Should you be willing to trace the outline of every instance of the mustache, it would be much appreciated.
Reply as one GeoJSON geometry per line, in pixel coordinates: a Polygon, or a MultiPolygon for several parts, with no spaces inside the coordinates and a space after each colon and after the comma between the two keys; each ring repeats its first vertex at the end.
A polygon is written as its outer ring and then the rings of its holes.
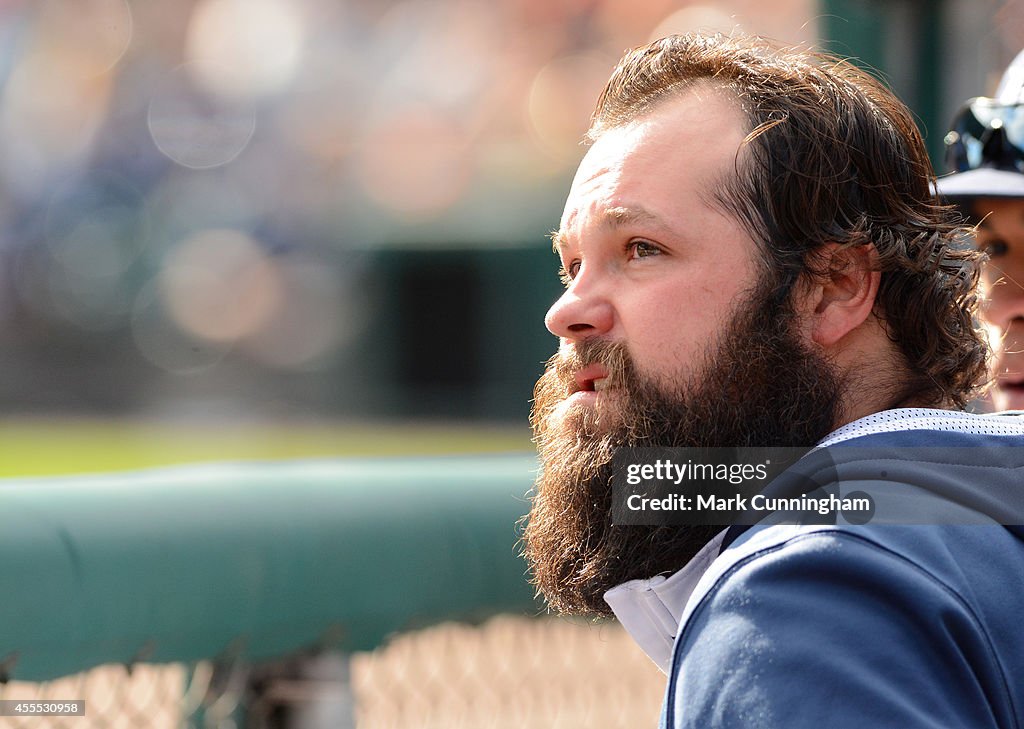
{"type": "Polygon", "coordinates": [[[625,344],[621,342],[598,339],[587,339],[562,348],[547,361],[547,372],[569,392],[577,390],[576,373],[580,370],[595,364],[603,366],[609,372],[605,383],[612,388],[621,387],[628,382],[635,371],[634,362],[625,344]]]}
{"type": "MultiPolygon", "coordinates": [[[[640,382],[634,362],[626,345],[621,342],[593,338],[565,345],[549,359],[545,370],[535,385],[530,415],[530,423],[534,436],[534,441],[541,449],[548,442],[559,437],[567,423],[561,419],[567,414],[559,409],[570,395],[582,389],[576,375],[585,368],[600,364],[606,371],[605,388],[611,391],[613,400],[605,403],[598,409],[569,413],[569,422],[575,423],[572,428],[581,439],[608,438],[613,434],[607,429],[610,422],[620,422],[624,409],[629,410],[639,391],[640,382]],[[554,426],[549,421],[553,417],[562,422],[560,426],[554,426]],[[613,419],[601,425],[602,415],[613,419]]],[[[637,420],[636,416],[627,420],[637,420]]]]}

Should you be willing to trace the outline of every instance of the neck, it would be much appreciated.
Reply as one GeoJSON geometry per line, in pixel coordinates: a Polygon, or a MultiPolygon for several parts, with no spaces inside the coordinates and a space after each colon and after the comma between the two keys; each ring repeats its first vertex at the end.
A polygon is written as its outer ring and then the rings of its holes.
{"type": "Polygon", "coordinates": [[[859,332],[858,341],[847,341],[832,354],[833,362],[846,379],[842,406],[834,427],[838,428],[859,419],[885,410],[916,407],[923,408],[952,409],[950,402],[937,401],[927,394],[929,384],[911,371],[903,356],[880,328],[870,328],[859,332]]]}

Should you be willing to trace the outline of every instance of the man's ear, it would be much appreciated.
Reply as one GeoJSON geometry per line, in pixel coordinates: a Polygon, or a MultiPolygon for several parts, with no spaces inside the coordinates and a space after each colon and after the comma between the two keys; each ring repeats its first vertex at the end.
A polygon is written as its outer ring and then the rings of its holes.
{"type": "Polygon", "coordinates": [[[802,315],[809,338],[822,347],[831,347],[839,343],[868,319],[874,307],[882,275],[877,269],[877,252],[872,244],[843,247],[835,243],[826,243],[815,253],[811,264],[818,275],[810,274],[805,282],[797,305],[802,315]]]}

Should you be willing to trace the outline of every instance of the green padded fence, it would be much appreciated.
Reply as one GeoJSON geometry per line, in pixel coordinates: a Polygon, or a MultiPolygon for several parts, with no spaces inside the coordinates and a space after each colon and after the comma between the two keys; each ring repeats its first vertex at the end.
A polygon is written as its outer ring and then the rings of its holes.
{"type": "Polygon", "coordinates": [[[533,455],[224,464],[183,467],[110,475],[0,481],[0,664],[11,680],[42,681],[108,663],[193,661],[227,655],[255,661],[318,645],[347,652],[374,648],[390,633],[448,619],[480,619],[499,612],[537,613],[516,543],[516,520],[529,509],[525,497],[537,468],[533,455]]]}

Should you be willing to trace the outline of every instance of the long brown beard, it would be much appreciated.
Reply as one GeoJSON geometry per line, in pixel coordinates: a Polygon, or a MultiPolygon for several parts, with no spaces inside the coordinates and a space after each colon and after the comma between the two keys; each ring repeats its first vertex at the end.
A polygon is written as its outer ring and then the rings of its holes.
{"type": "Polygon", "coordinates": [[[843,385],[831,364],[804,346],[792,328],[793,316],[787,304],[776,304],[764,290],[751,295],[741,307],[717,347],[710,348],[692,376],[679,375],[666,384],[641,375],[623,343],[583,340],[572,350],[553,356],[535,388],[531,421],[542,464],[523,536],[524,552],[532,569],[533,581],[552,609],[569,614],[611,614],[602,596],[609,588],[632,579],[647,578],[682,568],[722,527],[611,526],[611,458],[618,447],[701,447],[812,446],[829,432],[836,421],[843,385]],[[609,368],[607,385],[594,408],[564,408],[564,400],[575,390],[573,373],[596,361],[609,368]]]}

